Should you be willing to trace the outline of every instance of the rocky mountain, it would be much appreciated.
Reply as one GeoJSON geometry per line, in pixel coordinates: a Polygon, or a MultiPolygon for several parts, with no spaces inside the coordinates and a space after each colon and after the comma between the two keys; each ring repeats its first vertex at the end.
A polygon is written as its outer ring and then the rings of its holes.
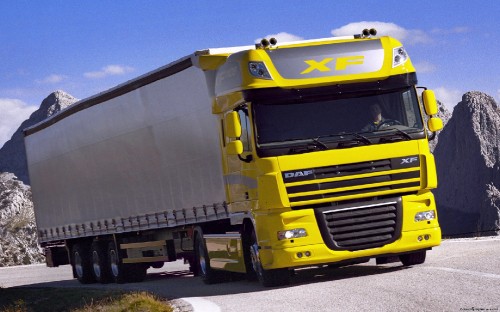
{"type": "MultiPolygon", "coordinates": [[[[443,122],[443,124],[445,127],[451,117],[451,112],[447,109],[445,105],[439,101],[438,102],[438,112],[436,116],[440,118],[443,122]]],[[[439,136],[441,132],[437,132],[435,138],[429,142],[429,145],[432,153],[434,150],[439,140],[439,136]]]]}
{"type": "Polygon", "coordinates": [[[28,120],[24,121],[12,137],[0,150],[0,266],[6,266],[28,264],[43,262],[44,257],[38,245],[31,190],[25,183],[29,183],[22,130],[41,121],[74,103],[77,99],[68,94],[61,91],[56,91],[43,100],[39,109],[32,114],[28,120]]]}
{"type": "Polygon", "coordinates": [[[40,122],[48,117],[65,108],[77,101],[77,99],[70,95],[62,91],[55,91],[42,101],[40,108],[33,113],[31,115],[27,120],[23,122],[8,142],[6,142],[0,150],[0,172],[8,172],[12,173],[25,184],[29,184],[29,179],[26,161],[23,130],[24,129],[40,122]]]}
{"type": "Polygon", "coordinates": [[[44,257],[38,245],[37,238],[37,233],[30,187],[25,185],[20,181],[11,173],[0,173],[0,267],[5,266],[37,263],[43,261],[44,257]]]}
{"type": "Polygon", "coordinates": [[[434,151],[437,166],[439,185],[435,193],[438,206],[438,211],[444,235],[464,234],[473,235],[498,233],[500,228],[500,109],[492,97],[480,92],[469,92],[463,95],[462,100],[454,109],[452,116],[439,136],[439,140],[434,151]]]}

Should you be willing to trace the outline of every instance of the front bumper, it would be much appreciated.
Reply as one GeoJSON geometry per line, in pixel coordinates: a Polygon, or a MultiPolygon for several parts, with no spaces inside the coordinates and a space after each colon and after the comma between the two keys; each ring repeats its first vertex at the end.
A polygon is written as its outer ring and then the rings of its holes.
{"type": "Polygon", "coordinates": [[[441,231],[439,227],[429,229],[406,232],[402,232],[401,238],[393,243],[377,248],[353,251],[335,251],[330,249],[324,244],[305,245],[297,247],[292,247],[281,249],[270,249],[262,248],[260,252],[262,262],[265,269],[272,269],[290,267],[299,267],[331,263],[360,258],[374,258],[378,256],[396,255],[424,249],[428,249],[440,245],[441,239],[441,231]],[[428,240],[423,239],[419,242],[419,237],[424,238],[427,234],[428,240]]]}
{"type": "Polygon", "coordinates": [[[345,250],[332,248],[326,244],[318,226],[318,222],[313,209],[294,210],[275,214],[256,215],[256,221],[261,261],[264,269],[290,268],[333,263],[337,262],[402,254],[414,251],[429,249],[441,244],[441,231],[437,218],[429,221],[415,221],[415,214],[423,211],[436,210],[434,198],[431,192],[424,192],[417,195],[408,195],[400,198],[402,209],[400,221],[401,225],[398,230],[397,237],[384,245],[354,250],[345,250]],[[277,231],[288,230],[301,227],[307,231],[307,236],[288,240],[277,240],[276,235],[277,231]]]}

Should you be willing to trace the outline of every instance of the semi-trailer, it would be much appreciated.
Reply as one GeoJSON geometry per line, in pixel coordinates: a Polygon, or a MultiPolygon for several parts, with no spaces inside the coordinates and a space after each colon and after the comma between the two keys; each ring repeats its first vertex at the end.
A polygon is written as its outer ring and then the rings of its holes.
{"type": "Polygon", "coordinates": [[[200,50],[156,70],[78,102],[25,131],[25,144],[40,244],[44,249],[48,266],[71,264],[74,276],[82,283],[139,281],[145,278],[147,269],[180,259],[189,262],[191,270],[207,283],[219,282],[230,272],[243,273],[267,286],[288,284],[293,269],[318,265],[359,263],[374,258],[381,262],[397,256],[405,266],[424,263],[427,250],[440,244],[441,236],[432,189],[437,187],[435,163],[427,143],[442,126],[433,92],[427,89],[419,95],[415,70],[403,45],[391,36],[376,37],[374,29],[358,35],[284,43],[272,39],[250,46],[200,50]]]}

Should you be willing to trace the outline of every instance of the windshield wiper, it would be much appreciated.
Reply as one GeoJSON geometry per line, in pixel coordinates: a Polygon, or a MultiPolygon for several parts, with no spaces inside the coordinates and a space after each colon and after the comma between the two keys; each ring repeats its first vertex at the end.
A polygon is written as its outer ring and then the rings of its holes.
{"type": "Polygon", "coordinates": [[[317,146],[318,147],[322,147],[324,149],[328,149],[328,146],[324,144],[324,143],[319,140],[319,137],[315,138],[313,138],[309,144],[313,144],[317,146]]]}
{"type": "Polygon", "coordinates": [[[389,129],[395,131],[395,133],[392,133],[381,138],[380,141],[381,142],[394,142],[404,140],[410,140],[414,139],[407,133],[399,129],[395,128],[391,129],[389,129]]]}
{"type": "Polygon", "coordinates": [[[354,141],[362,143],[369,145],[373,143],[365,136],[354,132],[352,133],[346,133],[332,134],[320,136],[316,138],[316,140],[320,138],[335,137],[336,137],[340,138],[333,142],[340,142],[338,143],[345,142],[350,142],[354,141]],[[345,138],[349,136],[353,136],[355,138],[345,138]]]}
{"type": "Polygon", "coordinates": [[[317,138],[314,138],[310,140],[299,146],[291,147],[289,150],[288,154],[295,154],[307,152],[312,151],[324,150],[328,149],[328,146],[322,142],[317,138]]]}
{"type": "Polygon", "coordinates": [[[373,143],[366,137],[360,134],[356,133],[350,133],[350,135],[352,135],[361,141],[369,145],[373,143]]]}
{"type": "Polygon", "coordinates": [[[346,148],[353,147],[361,145],[371,145],[372,143],[369,139],[362,135],[357,134],[355,133],[350,134],[354,136],[354,138],[353,139],[339,140],[338,143],[337,147],[342,148],[346,148]]]}

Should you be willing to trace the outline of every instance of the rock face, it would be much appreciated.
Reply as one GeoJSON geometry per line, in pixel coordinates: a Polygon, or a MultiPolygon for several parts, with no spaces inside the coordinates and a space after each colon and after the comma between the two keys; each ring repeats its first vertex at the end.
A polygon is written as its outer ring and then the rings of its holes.
{"type": "Polygon", "coordinates": [[[435,192],[440,220],[444,235],[466,234],[470,235],[491,234],[498,233],[500,225],[500,110],[492,97],[480,92],[469,92],[464,94],[460,103],[455,107],[451,118],[440,134],[438,143],[434,151],[437,166],[439,185],[435,192]]]}
{"type": "Polygon", "coordinates": [[[17,176],[19,180],[26,184],[29,184],[29,180],[25,153],[23,129],[36,124],[65,108],[77,101],[77,99],[62,91],[55,91],[43,100],[39,109],[34,112],[26,121],[24,121],[13,135],[10,140],[6,142],[0,150],[0,172],[10,172],[17,176]]]}
{"type": "Polygon", "coordinates": [[[37,263],[44,261],[44,257],[38,245],[36,227],[30,187],[25,185],[20,181],[11,173],[0,173],[0,267],[5,266],[19,265],[37,263]]]}
{"type": "MultiPolygon", "coordinates": [[[[451,117],[452,114],[450,112],[446,107],[445,105],[438,101],[438,112],[436,116],[440,118],[443,122],[443,124],[445,127],[451,117]]],[[[431,152],[434,151],[434,150],[437,145],[439,138],[439,136],[441,132],[437,132],[435,138],[429,142],[429,146],[431,150],[431,152]]]]}

